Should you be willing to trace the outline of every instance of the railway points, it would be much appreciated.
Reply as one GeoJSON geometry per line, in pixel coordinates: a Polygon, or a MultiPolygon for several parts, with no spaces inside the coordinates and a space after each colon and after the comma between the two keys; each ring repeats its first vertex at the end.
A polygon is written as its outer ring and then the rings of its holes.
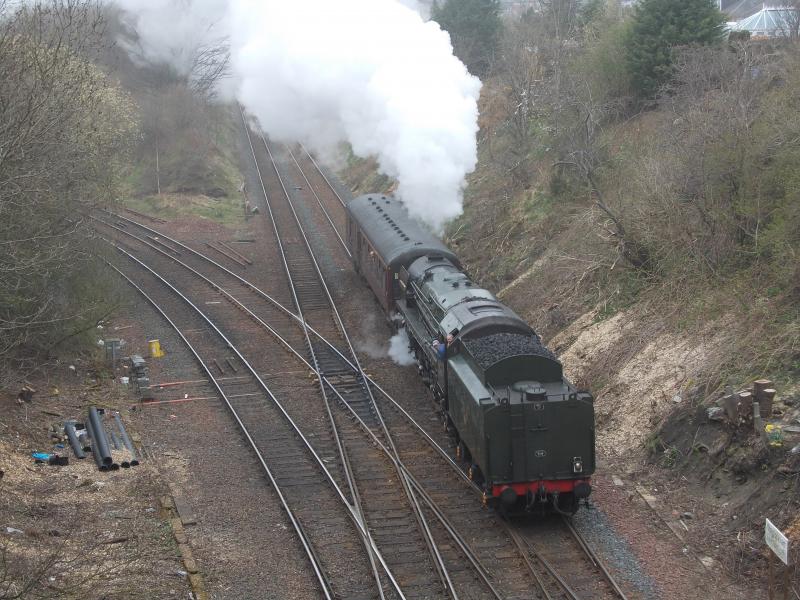
{"type": "MultiPolygon", "coordinates": [[[[448,519],[450,528],[465,530],[478,524],[478,530],[482,536],[491,531],[497,538],[495,543],[486,543],[483,539],[474,551],[476,561],[497,583],[499,591],[495,597],[548,597],[549,592],[540,589],[519,548],[509,557],[496,550],[503,545],[515,547],[512,542],[513,534],[503,530],[504,525],[495,515],[482,509],[474,496],[464,491],[469,489],[462,470],[452,458],[452,448],[445,450],[448,440],[431,429],[425,430],[397,401],[389,397],[375,382],[369,381],[367,386],[375,393],[375,402],[382,406],[387,424],[394,431],[407,426],[411,430],[396,434],[398,450],[403,467],[411,474],[422,473],[416,481],[420,495],[428,487],[431,499],[438,498],[437,509],[448,519]],[[420,442],[432,451],[416,464],[408,460],[420,446],[420,442]],[[442,493],[447,487],[453,487],[460,500],[454,500],[452,492],[442,493]],[[442,443],[434,441],[437,436],[442,443]],[[520,578],[519,573],[528,573],[520,578]]],[[[174,271],[177,258],[174,249],[182,253],[180,257],[199,272],[214,274],[214,278],[224,277],[224,282],[211,279],[203,284],[229,296],[220,306],[225,308],[236,307],[239,315],[246,314],[246,308],[257,304],[254,316],[260,314],[265,332],[267,323],[279,323],[282,331],[293,331],[294,347],[307,352],[311,340],[333,357],[339,356],[339,367],[346,370],[336,373],[329,388],[336,397],[339,389],[348,378],[352,382],[358,371],[341,350],[342,343],[331,343],[307,321],[305,326],[310,338],[302,339],[303,321],[292,309],[288,309],[242,277],[246,272],[240,264],[228,270],[211,258],[143,224],[129,219],[125,228],[119,227],[113,234],[130,238],[130,229],[142,231],[140,238],[147,241],[147,235],[155,235],[170,245],[172,252],[153,244],[148,250],[148,261],[161,261],[161,268],[174,271]],[[237,306],[239,300],[243,306],[237,306]]],[[[329,226],[337,222],[336,202],[341,212],[341,203],[332,192],[319,188],[319,206],[326,202],[331,217],[329,226]]],[[[475,574],[465,582],[455,582],[465,589],[475,588],[475,574]]],[[[463,550],[460,556],[444,557],[452,564],[457,565],[465,560],[463,550]]],[[[435,510],[428,506],[425,510],[431,520],[435,518],[435,510]]],[[[348,405],[341,396],[338,411],[345,410],[348,405]]],[[[361,421],[362,441],[369,425],[361,421]]],[[[485,588],[477,597],[486,597],[492,593],[485,588]]],[[[310,160],[304,159],[293,163],[300,169],[299,163],[309,164],[310,160]]],[[[109,217],[107,228],[120,217],[109,217]]],[[[354,421],[358,421],[358,412],[354,411],[350,416],[354,421]]],[[[478,534],[473,530],[468,537],[479,538],[478,534]]],[[[326,334],[337,328],[328,326],[326,334]]],[[[137,243],[139,251],[143,252],[141,243],[137,243]]],[[[250,325],[255,320],[250,316],[250,325]]],[[[185,266],[180,269],[189,272],[185,266]]],[[[609,597],[618,595],[612,592],[609,597]]]]}

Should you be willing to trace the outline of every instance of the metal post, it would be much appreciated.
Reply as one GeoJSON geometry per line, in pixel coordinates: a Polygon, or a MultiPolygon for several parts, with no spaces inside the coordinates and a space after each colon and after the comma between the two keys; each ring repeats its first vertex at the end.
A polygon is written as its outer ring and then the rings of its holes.
{"type": "Polygon", "coordinates": [[[158,143],[158,137],[156,134],[155,139],[155,148],[156,170],[157,195],[161,196],[160,179],[159,154],[158,143]]]}
{"type": "Polygon", "coordinates": [[[790,568],[787,564],[784,567],[784,589],[783,600],[789,600],[790,578],[790,568]]]}
{"type": "Polygon", "coordinates": [[[108,338],[104,340],[104,344],[106,351],[106,357],[110,362],[113,369],[116,365],[118,358],[117,353],[120,347],[120,339],[116,338],[108,338]]]}
{"type": "Polygon", "coordinates": [[[774,592],[773,587],[774,577],[773,558],[773,554],[770,550],[769,555],[769,564],[768,573],[769,581],[768,596],[769,600],[774,600],[774,592]]]}

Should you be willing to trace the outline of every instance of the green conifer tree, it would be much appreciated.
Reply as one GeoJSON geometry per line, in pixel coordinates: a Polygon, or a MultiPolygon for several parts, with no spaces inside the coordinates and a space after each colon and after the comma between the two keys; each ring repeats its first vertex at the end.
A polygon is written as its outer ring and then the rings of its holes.
{"type": "Polygon", "coordinates": [[[723,39],[725,18],[712,0],[641,0],[635,9],[628,35],[625,41],[626,59],[634,88],[641,98],[650,98],[670,79],[672,72],[672,50],[675,46],[716,44],[723,39]]]}
{"type": "Polygon", "coordinates": [[[486,75],[492,64],[501,28],[499,0],[445,0],[442,4],[434,2],[432,9],[432,19],[439,23],[442,28],[450,34],[456,56],[461,59],[471,73],[480,77],[486,75]]]}

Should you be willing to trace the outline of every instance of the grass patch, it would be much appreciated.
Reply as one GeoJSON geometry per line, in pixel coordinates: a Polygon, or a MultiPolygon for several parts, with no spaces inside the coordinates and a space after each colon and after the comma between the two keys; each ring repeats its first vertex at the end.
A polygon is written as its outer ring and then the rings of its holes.
{"type": "Polygon", "coordinates": [[[178,194],[162,194],[161,196],[155,195],[125,199],[122,204],[128,208],[148,214],[157,215],[163,218],[170,219],[182,217],[196,217],[206,219],[230,227],[241,226],[245,223],[243,207],[241,198],[234,197],[212,198],[200,195],[178,194]]]}
{"type": "Polygon", "coordinates": [[[536,189],[523,191],[522,205],[526,219],[530,222],[538,222],[548,217],[552,212],[555,200],[551,195],[542,190],[536,189]]]}

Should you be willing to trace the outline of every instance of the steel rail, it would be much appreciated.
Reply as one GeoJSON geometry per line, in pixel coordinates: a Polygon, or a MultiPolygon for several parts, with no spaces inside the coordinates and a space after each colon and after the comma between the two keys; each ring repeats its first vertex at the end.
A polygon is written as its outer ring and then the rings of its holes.
{"type": "MultiPolygon", "coordinates": [[[[358,377],[362,380],[372,406],[389,445],[397,456],[397,451],[393,440],[375,400],[341,317],[322,273],[315,255],[275,161],[266,139],[262,133],[261,138],[271,162],[311,261],[341,334],[346,343],[356,368],[358,377]]],[[[422,535],[444,588],[454,600],[458,600],[458,595],[435,540],[416,497],[411,491],[408,479],[402,471],[398,471],[399,479],[420,529],[422,535]]],[[[284,262],[287,275],[299,312],[300,308],[295,292],[292,275],[285,258],[282,240],[265,189],[265,198],[284,262]]],[[[242,110],[242,120],[249,140],[250,136],[244,115],[242,110]]],[[[257,157],[253,151],[253,159],[257,164],[257,157]]]]}
{"type": "MultiPolygon", "coordinates": [[[[301,327],[305,326],[315,337],[349,366],[355,372],[356,368],[346,356],[312,326],[306,322],[302,318],[254,284],[210,257],[157,230],[153,229],[148,226],[113,212],[103,211],[113,217],[129,223],[166,239],[201,260],[210,264],[236,280],[267,301],[284,314],[292,319],[301,327]]],[[[466,475],[452,458],[446,452],[405,409],[402,405],[398,402],[379,384],[369,376],[365,374],[368,382],[407,420],[412,424],[414,428],[425,440],[462,478],[481,497],[482,492],[466,475]]],[[[131,233],[89,215],[94,219],[109,227],[113,227],[126,234],[131,233]]],[[[174,257],[164,254],[174,260],[174,257]]],[[[215,288],[220,287],[212,283],[215,288]]]]}
{"type": "MultiPolygon", "coordinates": [[[[262,327],[275,337],[311,371],[315,368],[284,338],[274,329],[228,293],[225,289],[182,261],[130,232],[90,215],[91,218],[127,236],[132,237],[185,268],[202,279],[237,305],[262,327]]],[[[163,237],[187,252],[208,263],[235,279],[299,324],[302,319],[255,285],[214,260],[177,240],[170,237],[141,223],[115,213],[108,213],[116,218],[122,219],[138,227],[163,237]]],[[[450,467],[453,472],[480,498],[484,492],[471,480],[451,457],[399,403],[378,383],[367,376],[368,383],[381,393],[408,422],[412,424],[413,428],[426,442],[450,467]]],[[[481,575],[488,587],[492,589],[492,584],[488,581],[489,577],[472,550],[460,537],[457,531],[419,483],[411,476],[414,486],[451,535],[467,558],[481,575]]],[[[387,454],[391,461],[391,455],[369,428],[341,396],[335,385],[325,380],[331,387],[342,405],[360,422],[361,426],[387,454]]],[[[347,357],[343,354],[308,323],[308,330],[355,371],[354,367],[347,357]]],[[[535,581],[540,585],[538,572],[528,562],[523,545],[515,544],[535,581]]],[[[498,518],[497,521],[505,528],[512,540],[515,533],[505,521],[498,518]]],[[[400,461],[406,471],[407,467],[400,461]]]]}
{"type": "MultiPolygon", "coordinates": [[[[177,246],[235,279],[268,302],[299,325],[302,325],[302,319],[288,308],[254,284],[213,259],[197,251],[176,239],[169,236],[144,224],[113,212],[105,211],[113,217],[129,223],[166,239],[177,246]]],[[[438,455],[449,465],[452,470],[476,496],[482,497],[483,491],[472,481],[468,477],[461,468],[452,458],[427,432],[401,404],[396,400],[379,384],[367,375],[367,381],[411,424],[413,428],[438,455]]],[[[342,361],[355,371],[355,367],[346,356],[339,351],[333,344],[309,324],[307,324],[308,330],[321,342],[340,357],[342,361]]],[[[514,531],[504,519],[498,519],[513,540],[514,531]]],[[[99,219],[104,225],[114,228],[127,235],[133,234],[99,219]]],[[[154,248],[172,260],[182,263],[162,250],[154,248]]],[[[524,546],[517,546],[524,562],[524,546]]],[[[208,281],[216,289],[222,289],[218,284],[208,281]]],[[[535,581],[538,574],[531,570],[535,581]]],[[[195,271],[190,266],[184,265],[188,269],[195,271]]]]}
{"type": "MultiPolygon", "coordinates": [[[[397,455],[396,447],[382,416],[357,357],[351,341],[318,263],[315,255],[293,203],[265,137],[261,133],[261,138],[286,200],[315,271],[339,330],[347,345],[357,370],[357,374],[364,384],[369,399],[388,442],[397,455]]],[[[418,501],[412,492],[407,478],[402,471],[398,471],[399,479],[418,525],[421,534],[443,586],[454,600],[458,600],[458,596],[446,566],[437,546],[418,501]]],[[[299,314],[302,318],[302,311],[294,287],[294,282],[283,247],[283,242],[270,203],[252,143],[244,112],[240,107],[242,119],[255,163],[260,177],[265,200],[289,282],[299,314]]],[[[304,327],[314,363],[319,366],[307,331],[304,327]]]]}
{"type": "Polygon", "coordinates": [[[151,297],[137,284],[114,265],[105,261],[113,269],[144,297],[169,324],[179,336],[206,374],[220,395],[243,432],[251,447],[254,451],[269,480],[301,543],[324,594],[327,600],[334,600],[333,586],[324,572],[321,563],[312,546],[302,525],[295,514],[267,463],[249,431],[240,418],[229,399],[207,365],[202,359],[197,351],[174,321],[170,318],[157,302],[151,297]]]}
{"type": "Polygon", "coordinates": [[[627,596],[608,570],[604,563],[585,539],[581,533],[577,531],[570,519],[563,517],[563,521],[566,525],[572,535],[593,563],[601,572],[612,588],[613,592],[622,600],[627,600],[627,596]]]}
{"type": "MultiPolygon", "coordinates": [[[[319,371],[319,363],[311,341],[306,320],[303,314],[301,304],[293,281],[285,252],[266,190],[262,173],[257,161],[247,122],[243,110],[240,105],[240,114],[250,148],[270,219],[277,242],[282,262],[287,276],[292,297],[302,324],[303,333],[307,343],[312,360],[316,368],[315,371],[319,371]]],[[[342,465],[353,502],[365,527],[366,534],[371,541],[371,534],[366,522],[366,515],[359,501],[360,495],[357,490],[355,478],[350,468],[349,460],[345,460],[345,453],[339,432],[331,411],[326,391],[323,382],[318,379],[323,401],[336,443],[338,452],[342,460],[342,465]]],[[[374,559],[370,549],[372,544],[367,544],[368,551],[377,581],[381,600],[385,599],[379,574],[374,567],[374,559]]]]}
{"type": "MultiPolygon", "coordinates": [[[[471,564],[476,570],[484,583],[498,600],[502,597],[490,580],[490,575],[477,556],[429,494],[413,475],[400,458],[392,455],[391,451],[386,447],[369,427],[346,401],[333,382],[315,369],[313,365],[270,325],[254,313],[226,290],[178,259],[169,255],[156,246],[137,236],[114,225],[100,221],[102,223],[146,245],[182,266],[214,288],[274,337],[310,371],[323,381],[333,391],[341,405],[351,413],[351,418],[356,421],[373,442],[398,468],[403,470],[409,478],[413,487],[421,497],[471,564]]],[[[349,459],[345,453],[345,460],[349,459]]]]}
{"type": "Polygon", "coordinates": [[[533,554],[537,561],[539,561],[548,573],[558,584],[570,600],[580,600],[580,598],[568,585],[549,563],[528,541],[523,539],[518,533],[509,527],[508,530],[515,544],[519,550],[529,570],[534,576],[546,599],[549,600],[553,597],[547,590],[545,585],[540,576],[538,571],[531,560],[529,553],[533,554]]]}
{"type": "MultiPolygon", "coordinates": [[[[372,551],[380,563],[393,587],[400,598],[405,600],[405,596],[379,549],[370,536],[366,525],[360,517],[358,511],[347,498],[310,442],[297,425],[257,372],[227,336],[216,326],[212,320],[172,284],[142,261],[131,254],[121,247],[109,241],[117,250],[149,272],[171,290],[197,313],[214,331],[226,344],[229,349],[235,354],[255,379],[292,428],[309,452],[327,480],[348,510],[348,514],[362,538],[370,543],[372,551]]],[[[229,405],[240,425],[244,426],[233,408],[229,405]]],[[[213,378],[209,369],[204,367],[208,375],[213,378]]]]}
{"type": "MultiPolygon", "coordinates": [[[[307,185],[309,189],[313,194],[342,247],[347,254],[348,258],[352,258],[352,254],[343,239],[338,229],[334,223],[331,217],[305,173],[300,165],[291,149],[287,146],[286,148],[288,151],[291,158],[307,185]]],[[[326,178],[326,182],[330,185],[326,178]]],[[[318,171],[321,172],[317,166],[318,171]]]]}
{"type": "MultiPolygon", "coordinates": [[[[261,138],[292,214],[315,271],[339,330],[347,345],[356,367],[358,376],[363,382],[371,403],[385,436],[393,450],[397,454],[391,435],[384,421],[357,357],[351,341],[321,270],[318,262],[301,222],[266,139],[262,133],[261,138]]],[[[454,600],[458,600],[458,594],[427,522],[417,499],[411,490],[408,479],[402,471],[398,471],[398,477],[418,525],[424,541],[433,560],[434,567],[438,574],[444,588],[454,600]]],[[[266,191],[260,169],[258,169],[264,196],[286,272],[298,311],[302,317],[300,303],[294,288],[294,281],[284,251],[282,238],[266,191]]],[[[253,156],[254,163],[258,164],[246,120],[242,110],[242,123],[245,128],[253,156]]],[[[315,364],[319,366],[307,328],[304,328],[310,351],[315,364]]]]}
{"type": "Polygon", "coordinates": [[[346,204],[339,194],[338,192],[328,179],[324,173],[311,154],[304,146],[301,142],[299,145],[303,151],[310,160],[327,184],[331,190],[337,198],[343,207],[346,207],[346,204]]]}

